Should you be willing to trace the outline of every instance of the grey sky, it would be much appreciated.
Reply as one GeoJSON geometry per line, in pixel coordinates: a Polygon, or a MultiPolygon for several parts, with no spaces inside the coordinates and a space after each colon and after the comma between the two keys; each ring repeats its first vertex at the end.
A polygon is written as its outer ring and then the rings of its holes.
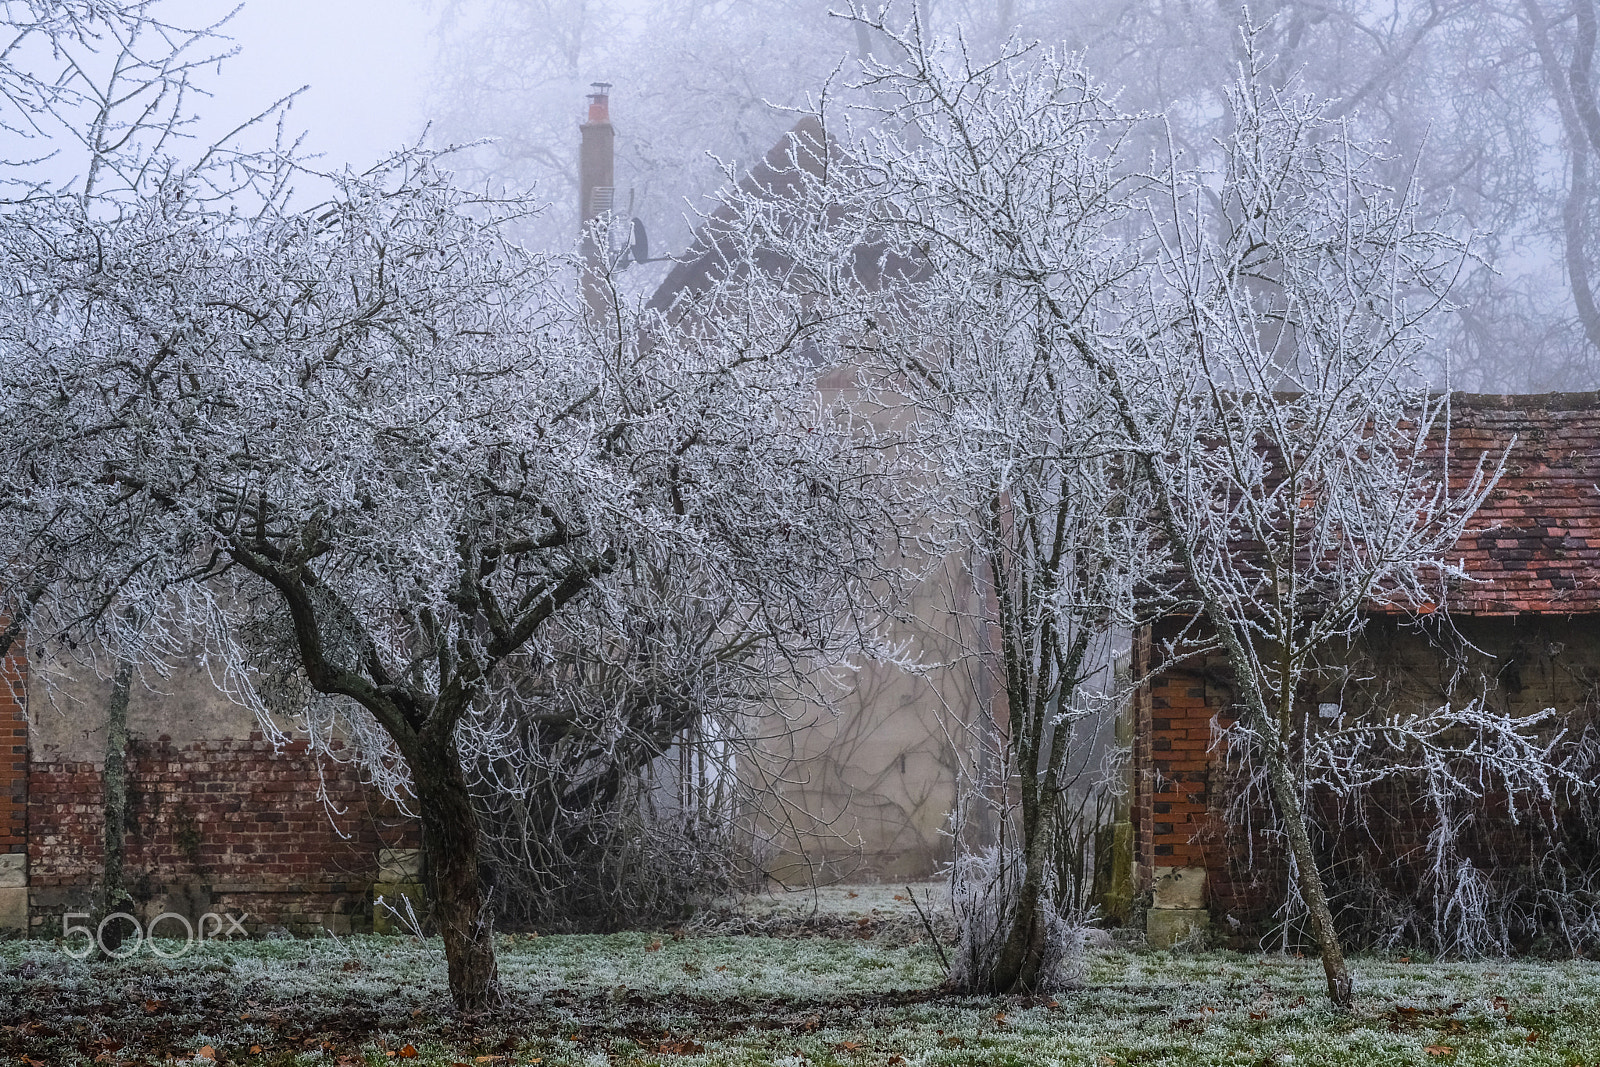
{"type": "MultiPolygon", "coordinates": [[[[210,83],[217,98],[202,107],[215,120],[236,120],[300,86],[310,85],[292,111],[291,123],[308,131],[307,149],[322,154],[327,167],[361,166],[417,137],[425,120],[422,110],[431,48],[426,36],[430,21],[421,4],[406,0],[249,0],[225,30],[242,49],[210,83]]],[[[172,11],[199,20],[218,18],[232,8],[234,0],[179,0],[172,11]]]]}

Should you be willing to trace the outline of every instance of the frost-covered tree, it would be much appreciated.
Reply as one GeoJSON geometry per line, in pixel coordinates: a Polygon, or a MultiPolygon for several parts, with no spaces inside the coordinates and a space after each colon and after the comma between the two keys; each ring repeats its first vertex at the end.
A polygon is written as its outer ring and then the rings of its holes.
{"type": "MultiPolygon", "coordinates": [[[[1228,135],[1199,162],[1172,151],[1141,178],[1113,154],[1126,126],[1108,113],[1083,112],[1082,72],[1047,54],[1005,71],[960,56],[935,62],[913,26],[901,63],[873,71],[869,90],[908,105],[893,112],[908,135],[870,134],[849,149],[878,183],[854,207],[831,207],[834,217],[863,216],[862,234],[893,233],[913,266],[894,289],[910,308],[952,306],[917,286],[951,260],[982,264],[969,284],[985,286],[1028,344],[1015,344],[982,313],[963,319],[960,333],[938,314],[901,315],[893,339],[915,374],[940,368],[957,336],[990,359],[1017,361],[1004,377],[1021,391],[1034,382],[1031,368],[1063,367],[1054,384],[1063,396],[1084,395],[1076,412],[1026,431],[1036,455],[1085,449],[1151,497],[1142,517],[1165,545],[1189,630],[1166,651],[1168,661],[1219,648],[1232,668],[1243,745],[1265,774],[1337,1005],[1348,1006],[1351,986],[1307,834],[1303,796],[1314,771],[1288,743],[1298,692],[1376,604],[1431,612],[1456,574],[1447,554],[1494,480],[1493,461],[1454,490],[1428,449],[1449,424],[1444,402],[1424,389],[1414,367],[1464,254],[1462,244],[1419,209],[1416,188],[1389,189],[1375,175],[1377,154],[1316,101],[1274,83],[1248,35],[1242,72],[1228,94],[1228,135]],[[1108,424],[1092,418],[1102,402],[1111,410],[1108,424]],[[1087,125],[1066,137],[1073,116],[1087,125]]],[[[969,442],[1021,422],[1027,406],[1015,399],[967,432],[969,442]]],[[[952,414],[984,394],[970,386],[945,401],[952,414]]],[[[870,183],[836,167],[835,187],[870,183]]],[[[1002,592],[996,615],[1004,632],[1010,607],[1002,592]]]]}
{"type": "MultiPolygon", "coordinates": [[[[1462,245],[1418,208],[1416,189],[1391,190],[1374,178],[1374,151],[1293,85],[1274,89],[1264,75],[1267,62],[1251,49],[1228,99],[1232,121],[1220,172],[1184,174],[1175,164],[1148,209],[1157,241],[1134,331],[1117,359],[1084,349],[1105,380],[1153,494],[1156,514],[1183,572],[1197,647],[1215,643],[1230,664],[1242,737],[1265,774],[1336,1007],[1349,1007],[1352,988],[1307,830],[1304,753],[1290,747],[1302,686],[1324,668],[1335,644],[1360,631],[1367,612],[1380,604],[1426,614],[1444,600],[1447,580],[1464,578],[1448,554],[1495,480],[1492,459],[1454,489],[1429,440],[1448,431],[1448,403],[1423,389],[1415,364],[1463,254],[1462,245]]],[[[1182,655],[1183,638],[1166,653],[1182,655]]]]}
{"type": "MultiPolygon", "coordinates": [[[[101,546],[145,545],[146,610],[162,632],[201,634],[218,675],[268,723],[287,715],[317,743],[344,733],[391,792],[414,796],[455,1001],[476,1008],[494,996],[494,959],[480,890],[477,824],[462,754],[492,752],[508,722],[585,735],[600,758],[617,742],[561,683],[559,652],[570,651],[585,609],[625,618],[641,574],[668,565],[704,584],[719,624],[777,664],[825,653],[859,634],[849,623],[855,585],[876,567],[880,507],[871,489],[873,454],[817,397],[813,364],[790,358],[810,315],[782,290],[715,288],[702,296],[734,314],[698,315],[692,329],[626,307],[596,323],[576,298],[571,260],[527,254],[504,236],[526,203],[490,203],[455,190],[430,156],[406,155],[367,175],[338,177],[332,197],[318,208],[242,219],[167,185],[117,218],[12,216],[6,255],[42,313],[3,349],[8,434],[33,446],[17,473],[38,505],[90,515],[100,540],[55,565],[72,566],[101,546]]],[[[666,733],[702,694],[667,675],[643,710],[666,733]]]]}
{"type": "MultiPolygon", "coordinates": [[[[916,19],[906,31],[858,14],[875,47],[857,91],[866,102],[850,116],[868,132],[852,137],[836,124],[837,160],[807,176],[798,217],[830,219],[830,226],[772,226],[766,238],[811,286],[819,306],[866,327],[841,340],[866,371],[870,401],[886,412],[920,470],[906,492],[924,517],[924,548],[931,559],[960,559],[977,614],[953,620],[981,674],[995,679],[997,731],[980,729],[963,742],[996,749],[970,803],[999,807],[998,836],[957,861],[962,939],[951,977],[964,990],[1011,993],[1048,988],[1070,977],[1068,920],[1053,892],[1064,802],[1114,696],[1109,678],[1112,642],[1134,620],[1135,592],[1159,574],[1138,482],[1116,415],[1057,316],[1064,315],[1091,331],[1116,331],[1115,298],[1137,260],[1118,233],[1131,210],[1113,141],[1128,124],[1074,59],[1015,51],[984,65],[930,44],[916,19]],[[1015,237],[1033,257],[1022,271],[1015,237]]],[[[774,215],[767,190],[755,190],[741,206],[752,220],[774,215]]],[[[958,849],[974,846],[963,829],[958,849]]]]}

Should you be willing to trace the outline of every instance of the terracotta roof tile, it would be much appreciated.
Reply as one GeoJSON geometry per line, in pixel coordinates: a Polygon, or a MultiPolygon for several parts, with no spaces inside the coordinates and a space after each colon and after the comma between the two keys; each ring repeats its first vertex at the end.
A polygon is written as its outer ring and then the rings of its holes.
{"type": "Polygon", "coordinates": [[[1600,392],[1507,396],[1460,394],[1452,396],[1450,453],[1451,484],[1461,484],[1481,455],[1487,452],[1491,463],[1510,445],[1504,476],[1456,548],[1469,574],[1478,579],[1455,590],[1447,607],[1455,614],[1506,615],[1525,613],[1600,614],[1600,392]]]}

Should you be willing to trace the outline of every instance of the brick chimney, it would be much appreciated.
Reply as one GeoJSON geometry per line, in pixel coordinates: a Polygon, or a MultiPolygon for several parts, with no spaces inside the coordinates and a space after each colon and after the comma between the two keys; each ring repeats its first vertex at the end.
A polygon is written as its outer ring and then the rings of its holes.
{"type": "Polygon", "coordinates": [[[597,82],[591,84],[594,92],[588,95],[589,102],[587,121],[580,125],[579,194],[580,227],[613,208],[615,196],[614,173],[614,130],[609,117],[609,83],[597,82]]]}

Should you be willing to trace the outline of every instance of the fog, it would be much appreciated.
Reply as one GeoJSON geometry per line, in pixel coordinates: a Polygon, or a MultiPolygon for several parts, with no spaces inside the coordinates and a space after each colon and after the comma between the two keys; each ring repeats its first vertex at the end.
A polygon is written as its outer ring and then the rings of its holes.
{"type": "MultiPolygon", "coordinates": [[[[434,52],[430,34],[434,20],[421,4],[405,0],[251,0],[219,29],[239,51],[203,83],[214,99],[196,107],[208,130],[217,131],[303,87],[290,110],[290,125],[305,132],[305,148],[330,169],[364,168],[376,159],[420,137],[425,127],[426,74],[434,52]]],[[[180,25],[193,26],[214,22],[234,11],[235,3],[212,0],[172,0],[163,6],[180,25]]]]}
{"type": "MultiPolygon", "coordinates": [[[[830,12],[839,0],[251,0],[223,28],[240,53],[200,80],[215,96],[193,104],[204,132],[217,132],[304,85],[287,119],[325,168],[361,167],[430,131],[431,144],[472,143],[451,164],[466,181],[535,190],[553,206],[523,234],[529,242],[556,247],[574,239],[577,137],[590,81],[612,82],[617,204],[645,222],[657,256],[683,249],[706,196],[771,146],[826,86],[834,116],[848,112],[861,55],[891,45],[830,12]]],[[[1454,290],[1461,309],[1440,339],[1453,386],[1492,391],[1575,390],[1600,386],[1600,311],[1594,294],[1600,250],[1600,98],[1594,86],[1595,0],[1267,0],[1249,6],[1276,61],[1271,75],[1280,85],[1327,100],[1365,136],[1385,144],[1387,179],[1397,186],[1413,179],[1482,257],[1454,290]]],[[[1221,93],[1237,64],[1243,6],[1227,0],[905,0],[889,5],[886,20],[955,42],[977,61],[1030,42],[1082,52],[1089,68],[1132,111],[1164,114],[1185,157],[1202,162],[1221,129],[1221,93]]],[[[179,25],[223,18],[232,5],[208,0],[163,0],[154,7],[179,25]]],[[[5,10],[50,8],[13,2],[5,10]]]]}

